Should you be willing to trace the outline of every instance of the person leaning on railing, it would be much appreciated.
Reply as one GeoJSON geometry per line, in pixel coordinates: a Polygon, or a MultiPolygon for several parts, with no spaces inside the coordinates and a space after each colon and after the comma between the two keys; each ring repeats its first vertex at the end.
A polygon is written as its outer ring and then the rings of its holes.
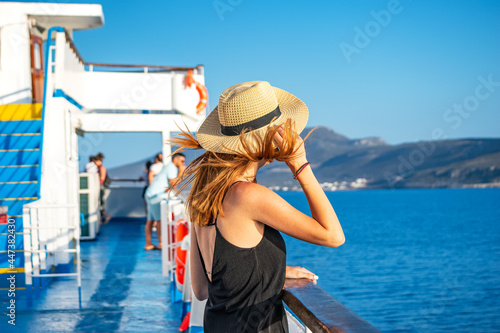
{"type": "Polygon", "coordinates": [[[94,162],[98,169],[99,176],[100,182],[100,211],[102,219],[101,223],[104,224],[108,223],[111,218],[111,216],[107,213],[105,209],[106,205],[106,201],[109,195],[110,191],[108,188],[111,182],[111,180],[107,171],[103,164],[104,155],[102,153],[98,153],[94,158],[94,162]]]}
{"type": "Polygon", "coordinates": [[[263,81],[253,81],[232,86],[221,94],[218,105],[204,121],[197,133],[196,138],[188,131],[183,131],[180,137],[170,140],[182,149],[203,149],[207,151],[190,163],[177,183],[187,180],[181,188],[193,183],[186,202],[191,221],[191,275],[194,294],[199,300],[208,299],[204,315],[204,332],[288,332],[286,316],[282,301],[285,278],[303,278],[315,280],[314,274],[303,268],[286,266],[286,247],[280,232],[310,243],[330,247],[336,247],[344,244],[344,235],[335,211],[315,177],[306,157],[303,141],[299,135],[307,123],[308,109],[300,99],[263,81]],[[259,169],[274,160],[285,162],[302,188],[308,201],[312,217],[307,216],[296,209],[274,192],[256,183],[256,174],[259,169]]]}

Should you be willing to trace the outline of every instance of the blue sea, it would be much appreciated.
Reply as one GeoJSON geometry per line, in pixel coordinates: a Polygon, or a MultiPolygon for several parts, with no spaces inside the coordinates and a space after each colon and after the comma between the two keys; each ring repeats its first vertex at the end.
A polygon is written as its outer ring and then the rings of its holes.
{"type": "MultiPolygon", "coordinates": [[[[287,244],[287,265],[304,266],[319,276],[318,284],[334,297],[382,332],[500,332],[500,189],[419,189],[415,190],[384,190],[331,192],[327,194],[341,222],[346,238],[345,244],[338,248],[324,248],[284,236],[287,244]]],[[[281,196],[298,209],[309,215],[309,210],[305,196],[300,192],[280,192],[281,196]]]]}

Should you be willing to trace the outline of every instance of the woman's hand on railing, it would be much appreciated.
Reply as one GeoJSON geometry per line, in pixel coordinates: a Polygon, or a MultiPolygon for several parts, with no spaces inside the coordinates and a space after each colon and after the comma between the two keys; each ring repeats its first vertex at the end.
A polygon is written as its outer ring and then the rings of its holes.
{"type": "Polygon", "coordinates": [[[319,278],[316,275],[303,267],[293,266],[286,266],[286,278],[297,279],[306,279],[314,282],[319,278]]]}

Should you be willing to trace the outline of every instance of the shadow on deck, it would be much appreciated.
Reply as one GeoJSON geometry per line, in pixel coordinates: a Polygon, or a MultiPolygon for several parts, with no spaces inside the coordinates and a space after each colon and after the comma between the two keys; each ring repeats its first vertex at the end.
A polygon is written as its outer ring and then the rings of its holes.
{"type": "MultiPolygon", "coordinates": [[[[159,331],[166,332],[178,332],[180,313],[178,309],[170,303],[169,281],[161,273],[161,251],[144,251],[144,219],[114,219],[102,228],[97,241],[81,241],[82,275],[82,306],[79,308],[77,283],[75,279],[59,278],[51,282],[46,290],[42,292],[40,297],[34,299],[34,307],[28,308],[25,296],[19,296],[16,300],[16,326],[8,325],[6,316],[0,323],[0,331],[25,332],[139,332],[159,331]]],[[[158,244],[155,238],[152,242],[158,244]]]]}

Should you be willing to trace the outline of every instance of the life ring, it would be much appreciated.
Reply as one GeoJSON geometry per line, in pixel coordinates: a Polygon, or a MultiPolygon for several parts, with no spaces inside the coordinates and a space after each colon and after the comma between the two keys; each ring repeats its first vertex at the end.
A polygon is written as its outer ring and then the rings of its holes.
{"type": "Polygon", "coordinates": [[[198,82],[196,82],[196,88],[200,96],[200,100],[197,106],[196,107],[196,114],[198,114],[205,110],[208,102],[208,94],[207,90],[205,86],[198,82]]]}
{"type": "Polygon", "coordinates": [[[208,92],[205,86],[198,82],[194,80],[193,74],[193,70],[188,70],[185,80],[185,82],[186,86],[191,87],[194,83],[199,94],[200,98],[199,102],[196,107],[196,114],[198,114],[202,112],[206,108],[208,101],[208,92]]]}
{"type": "Polygon", "coordinates": [[[183,250],[181,244],[184,238],[189,234],[189,230],[187,222],[183,219],[181,219],[176,222],[176,244],[175,256],[176,268],[175,272],[178,285],[184,285],[185,270],[186,266],[187,250],[183,250]]]}

